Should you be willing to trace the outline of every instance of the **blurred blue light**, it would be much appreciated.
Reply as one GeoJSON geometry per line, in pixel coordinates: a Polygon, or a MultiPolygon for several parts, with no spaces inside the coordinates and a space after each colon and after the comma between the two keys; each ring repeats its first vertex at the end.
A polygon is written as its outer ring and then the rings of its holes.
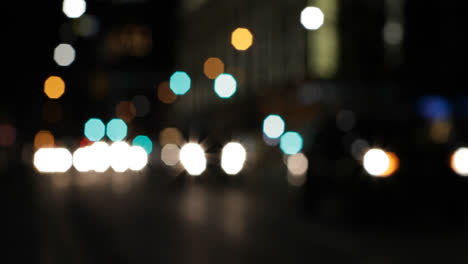
{"type": "Polygon", "coordinates": [[[149,154],[152,152],[153,146],[152,142],[149,137],[142,135],[136,136],[132,143],[132,145],[141,147],[149,154]]]}
{"type": "Polygon", "coordinates": [[[221,98],[227,99],[233,96],[237,89],[237,82],[233,76],[231,74],[223,73],[218,76],[215,80],[214,85],[214,89],[217,95],[221,98]]]}
{"type": "Polygon", "coordinates": [[[285,127],[285,123],[282,117],[278,115],[273,114],[266,117],[263,122],[263,133],[269,138],[274,139],[278,138],[284,133],[285,127]]]}
{"type": "Polygon", "coordinates": [[[281,149],[285,154],[292,155],[296,154],[302,150],[303,146],[303,140],[299,133],[295,132],[287,132],[281,136],[280,143],[280,147],[281,149]]]}
{"type": "Polygon", "coordinates": [[[86,137],[90,141],[98,141],[102,139],[105,135],[105,126],[103,122],[100,119],[96,118],[91,118],[85,123],[84,132],[84,133],[86,137]]]}
{"type": "Polygon", "coordinates": [[[107,137],[112,141],[120,141],[124,139],[127,135],[127,126],[123,120],[121,119],[113,118],[107,125],[107,137]]]}
{"type": "Polygon", "coordinates": [[[419,99],[418,106],[418,110],[420,115],[424,118],[428,120],[445,120],[449,118],[452,114],[452,106],[450,102],[446,98],[439,96],[424,96],[419,99]]]}
{"type": "Polygon", "coordinates": [[[169,85],[171,90],[177,95],[183,95],[187,92],[188,92],[191,86],[191,80],[187,73],[186,73],[182,71],[176,71],[170,78],[169,85]]]}

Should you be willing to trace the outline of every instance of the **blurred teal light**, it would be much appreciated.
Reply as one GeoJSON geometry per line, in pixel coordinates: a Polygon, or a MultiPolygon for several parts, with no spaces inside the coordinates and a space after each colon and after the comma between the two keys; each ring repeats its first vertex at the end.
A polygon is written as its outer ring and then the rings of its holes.
{"type": "Polygon", "coordinates": [[[303,140],[299,133],[295,132],[287,132],[281,136],[280,141],[280,147],[283,152],[288,155],[292,155],[296,154],[302,150],[303,146],[303,140]]]}
{"type": "Polygon", "coordinates": [[[237,89],[237,82],[233,76],[231,74],[223,73],[218,76],[215,80],[214,84],[214,88],[217,95],[221,98],[227,99],[233,96],[237,89]]]}
{"type": "Polygon", "coordinates": [[[263,133],[269,138],[274,139],[278,138],[284,133],[285,127],[285,123],[282,117],[278,115],[274,114],[266,117],[263,122],[263,133]]]}
{"type": "Polygon", "coordinates": [[[121,119],[113,118],[107,125],[107,137],[112,141],[120,141],[124,139],[127,135],[127,126],[123,120],[121,119]]]}
{"type": "Polygon", "coordinates": [[[105,126],[103,122],[100,119],[96,118],[91,118],[85,123],[84,132],[84,133],[86,137],[90,141],[98,141],[102,139],[105,135],[105,126]]]}
{"type": "Polygon", "coordinates": [[[188,74],[182,71],[176,71],[170,78],[169,85],[171,90],[177,95],[183,95],[187,92],[188,92],[191,86],[191,80],[188,74]]]}
{"type": "Polygon", "coordinates": [[[153,146],[152,142],[149,137],[142,135],[136,136],[132,143],[132,145],[141,147],[149,154],[152,152],[153,146]]]}

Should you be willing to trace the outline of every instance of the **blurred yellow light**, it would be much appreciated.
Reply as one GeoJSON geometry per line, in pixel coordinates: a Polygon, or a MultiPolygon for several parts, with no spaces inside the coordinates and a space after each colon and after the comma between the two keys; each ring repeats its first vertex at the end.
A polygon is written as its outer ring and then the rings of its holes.
{"type": "Polygon", "coordinates": [[[116,107],[115,112],[116,116],[121,119],[125,121],[126,123],[130,123],[134,118],[136,114],[136,108],[132,102],[128,101],[121,101],[116,107]]]}
{"type": "Polygon", "coordinates": [[[462,176],[468,176],[468,148],[459,148],[458,150],[454,152],[451,158],[451,166],[454,171],[458,174],[462,176]]]}
{"type": "Polygon", "coordinates": [[[65,84],[61,77],[55,76],[49,76],[51,77],[47,78],[44,84],[44,91],[47,96],[51,99],[57,99],[61,97],[64,94],[65,90],[65,84]]]}
{"type": "Polygon", "coordinates": [[[158,87],[158,92],[157,90],[158,97],[160,101],[166,104],[170,104],[174,102],[177,98],[177,95],[170,89],[169,82],[165,81],[167,82],[162,82],[158,87]]]}
{"type": "Polygon", "coordinates": [[[49,148],[54,147],[55,142],[55,138],[54,137],[50,131],[42,130],[44,131],[39,131],[35,136],[34,142],[34,146],[36,149],[43,148],[49,148]]]}
{"type": "Polygon", "coordinates": [[[238,28],[232,32],[231,39],[231,43],[236,50],[244,51],[250,48],[253,43],[253,36],[251,32],[248,29],[244,28],[238,28]]]}
{"type": "Polygon", "coordinates": [[[219,75],[223,73],[224,73],[224,64],[220,59],[215,57],[211,57],[206,60],[204,64],[204,73],[208,79],[215,79],[219,75]]]}
{"type": "Polygon", "coordinates": [[[175,128],[164,128],[160,133],[159,139],[161,147],[162,146],[169,144],[175,144],[181,147],[184,143],[184,139],[182,134],[179,129],[175,128]]]}
{"type": "Polygon", "coordinates": [[[399,159],[398,157],[395,153],[391,152],[386,152],[387,157],[388,155],[389,161],[389,165],[386,171],[381,175],[379,176],[383,177],[387,177],[390,176],[396,172],[398,170],[399,166],[399,159]]]}

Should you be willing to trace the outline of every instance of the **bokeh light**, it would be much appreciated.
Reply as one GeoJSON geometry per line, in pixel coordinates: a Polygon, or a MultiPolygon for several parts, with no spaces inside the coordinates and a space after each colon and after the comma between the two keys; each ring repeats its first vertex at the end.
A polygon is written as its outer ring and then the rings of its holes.
{"type": "Polygon", "coordinates": [[[60,103],[55,101],[46,101],[42,107],[42,116],[43,120],[45,120],[49,123],[55,123],[61,120],[62,120],[63,110],[62,112],[62,107],[60,103]]]}
{"type": "Polygon", "coordinates": [[[211,57],[207,59],[204,64],[204,72],[205,76],[209,79],[214,79],[224,72],[224,63],[219,58],[215,57],[211,57]]]}
{"type": "Polygon", "coordinates": [[[389,161],[389,165],[386,171],[381,175],[379,176],[383,177],[387,177],[390,176],[396,172],[398,170],[399,166],[399,159],[398,157],[395,153],[391,152],[386,152],[387,157],[388,155],[389,161]]]}
{"type": "Polygon", "coordinates": [[[170,78],[169,85],[174,94],[179,95],[183,95],[189,91],[191,86],[191,80],[188,74],[182,71],[176,71],[170,78]]]}
{"type": "Polygon", "coordinates": [[[420,115],[427,120],[446,120],[450,118],[452,114],[452,106],[450,102],[446,98],[439,96],[424,96],[419,99],[418,106],[420,115]]]}
{"type": "Polygon", "coordinates": [[[84,135],[91,141],[98,141],[102,139],[105,135],[105,126],[103,122],[100,119],[96,118],[90,118],[85,124],[84,131],[84,135]]]}
{"type": "Polygon", "coordinates": [[[193,143],[188,143],[183,146],[180,151],[180,160],[185,169],[190,175],[195,176],[199,175],[205,171],[207,162],[203,148],[199,144],[193,143]]]}
{"type": "Polygon", "coordinates": [[[64,0],[63,2],[62,9],[63,13],[69,18],[78,18],[84,14],[86,10],[86,2],[83,0],[64,0]]]}
{"type": "Polygon", "coordinates": [[[316,30],[320,28],[323,25],[324,21],[324,15],[322,11],[318,8],[316,7],[306,7],[306,8],[302,10],[300,17],[301,24],[308,30],[316,30]]]}
{"type": "Polygon", "coordinates": [[[123,120],[127,123],[129,123],[135,118],[136,112],[136,108],[131,101],[120,101],[117,105],[115,109],[115,113],[117,117],[123,120]]]}
{"type": "Polygon", "coordinates": [[[245,28],[237,28],[232,32],[231,39],[231,43],[235,49],[240,51],[244,51],[248,49],[252,46],[253,42],[253,36],[249,29],[245,28]]]}
{"type": "Polygon", "coordinates": [[[65,83],[60,76],[51,76],[46,79],[46,80],[44,84],[44,93],[51,99],[57,99],[59,98],[64,94],[65,90],[65,83]]]}
{"type": "Polygon", "coordinates": [[[161,160],[168,166],[175,166],[179,161],[179,155],[180,151],[178,146],[174,144],[167,144],[166,146],[165,144],[161,150],[161,160]]]}
{"type": "Polygon", "coordinates": [[[157,94],[160,101],[166,104],[170,104],[173,103],[177,99],[177,95],[173,92],[169,86],[169,82],[162,82],[158,87],[158,89],[157,94]]]}
{"type": "Polygon", "coordinates": [[[454,152],[451,158],[451,166],[454,171],[461,176],[468,176],[468,148],[464,147],[460,148],[454,152]]]}
{"type": "Polygon", "coordinates": [[[223,74],[220,74],[215,80],[214,85],[214,89],[216,93],[220,98],[224,98],[224,99],[232,97],[232,95],[236,92],[237,88],[237,83],[235,79],[231,74],[225,74],[227,73],[223,74]]]}
{"type": "Polygon", "coordinates": [[[145,95],[137,95],[131,101],[135,108],[136,112],[135,111],[135,116],[140,117],[147,115],[150,110],[150,102],[145,95]]]}
{"type": "Polygon", "coordinates": [[[127,136],[127,132],[128,128],[126,124],[122,119],[115,118],[111,120],[107,123],[106,131],[107,136],[111,141],[115,141],[114,142],[123,140],[127,136]]]}
{"type": "Polygon", "coordinates": [[[176,128],[169,127],[164,129],[160,132],[159,139],[160,145],[163,146],[167,144],[175,144],[179,146],[183,145],[185,141],[183,136],[180,130],[176,128]]]}
{"type": "Polygon", "coordinates": [[[303,175],[307,172],[308,166],[308,160],[306,156],[302,153],[296,153],[298,154],[291,155],[287,157],[287,166],[289,173],[293,174],[294,175],[303,175]]]}
{"type": "Polygon", "coordinates": [[[72,155],[67,149],[63,148],[40,148],[34,155],[33,163],[37,170],[41,172],[52,173],[62,173],[68,171],[72,165],[72,155]]]}
{"type": "Polygon", "coordinates": [[[230,175],[235,175],[239,173],[243,169],[246,158],[246,151],[244,147],[240,143],[234,142],[230,142],[223,147],[221,157],[221,166],[224,171],[230,175]]]}
{"type": "Polygon", "coordinates": [[[280,141],[280,147],[283,152],[288,155],[293,155],[301,151],[303,147],[303,140],[300,134],[296,132],[290,131],[291,132],[287,132],[281,136],[280,141]]]}
{"type": "Polygon", "coordinates": [[[90,146],[86,146],[88,147],[81,147],[76,150],[73,154],[73,165],[77,171],[82,172],[87,172],[91,170],[92,168],[91,159],[91,155],[89,154],[89,150],[90,146]]]}
{"type": "Polygon", "coordinates": [[[75,49],[69,44],[59,44],[54,50],[54,55],[53,57],[56,63],[60,66],[68,66],[72,64],[75,59],[75,49]]]}
{"type": "Polygon", "coordinates": [[[388,155],[382,149],[372,148],[365,153],[363,157],[363,164],[364,168],[367,172],[368,173],[373,176],[380,176],[384,175],[389,169],[390,167],[390,159],[388,155]]]}
{"type": "Polygon", "coordinates": [[[148,136],[142,135],[138,135],[140,136],[135,137],[131,144],[134,146],[139,146],[143,148],[149,156],[153,149],[153,145],[151,140],[148,136]]]}
{"type": "Polygon", "coordinates": [[[97,172],[105,172],[110,166],[110,148],[108,144],[104,142],[95,142],[95,143],[86,149],[88,157],[87,158],[90,163],[90,169],[93,170],[97,172]]]}
{"type": "Polygon", "coordinates": [[[110,147],[110,164],[112,168],[115,172],[125,172],[130,167],[131,159],[129,156],[130,150],[130,146],[125,142],[120,141],[118,142],[114,142],[110,147]]]}
{"type": "Polygon", "coordinates": [[[16,139],[16,129],[12,124],[6,123],[2,123],[4,124],[0,124],[0,147],[9,147],[13,145],[15,143],[16,139]]]}
{"type": "Polygon", "coordinates": [[[362,159],[364,155],[370,147],[367,141],[366,141],[362,139],[357,139],[352,142],[350,151],[352,156],[357,160],[362,160],[362,159]]]}
{"type": "Polygon", "coordinates": [[[55,146],[55,139],[51,132],[46,130],[41,130],[35,135],[34,142],[34,146],[36,149],[43,148],[51,148],[55,146]]]}
{"type": "Polygon", "coordinates": [[[131,146],[128,153],[129,165],[129,169],[135,171],[139,171],[143,169],[146,165],[148,161],[148,155],[145,149],[139,146],[131,146]]]}
{"type": "Polygon", "coordinates": [[[272,139],[274,139],[278,138],[284,133],[285,127],[285,123],[282,117],[278,115],[269,115],[264,119],[263,124],[263,133],[268,137],[272,139]]]}

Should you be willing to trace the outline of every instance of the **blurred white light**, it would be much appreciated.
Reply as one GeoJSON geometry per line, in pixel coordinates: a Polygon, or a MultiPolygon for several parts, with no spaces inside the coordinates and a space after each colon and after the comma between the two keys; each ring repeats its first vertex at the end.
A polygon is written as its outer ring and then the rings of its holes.
{"type": "Polygon", "coordinates": [[[186,170],[190,175],[197,176],[201,174],[206,168],[206,164],[207,162],[203,148],[199,144],[193,143],[188,143],[183,146],[180,151],[180,160],[182,164],[186,170]]]}
{"type": "Polygon", "coordinates": [[[453,170],[458,174],[462,176],[468,176],[468,148],[459,148],[453,155],[452,157],[451,164],[453,170]]]}
{"type": "Polygon", "coordinates": [[[77,171],[81,172],[85,172],[89,171],[91,167],[88,161],[88,157],[89,157],[87,150],[90,147],[86,147],[82,148],[78,148],[73,154],[73,165],[77,171]]]}
{"type": "Polygon", "coordinates": [[[244,165],[246,158],[246,150],[241,144],[232,142],[224,146],[222,151],[221,162],[221,167],[227,174],[232,175],[238,174],[242,169],[244,165]]]}
{"type": "Polygon", "coordinates": [[[91,169],[97,172],[105,172],[110,166],[110,148],[108,144],[104,142],[96,142],[91,146],[89,147],[88,152],[88,158],[90,169],[91,169]]]}
{"type": "Polygon", "coordinates": [[[175,166],[179,161],[179,148],[177,145],[173,144],[165,144],[161,150],[161,160],[168,166],[175,166]]]}
{"type": "Polygon", "coordinates": [[[75,51],[73,47],[71,45],[67,44],[59,44],[54,50],[54,59],[56,63],[60,66],[69,66],[75,59],[75,51]]]}
{"type": "Polygon", "coordinates": [[[67,149],[63,148],[42,148],[37,151],[34,156],[34,160],[33,162],[37,170],[41,172],[48,172],[52,173],[57,172],[65,172],[69,170],[72,165],[72,155],[67,149]]]}
{"type": "Polygon", "coordinates": [[[308,166],[308,160],[306,156],[302,153],[298,153],[293,155],[288,156],[287,161],[287,166],[288,170],[292,175],[299,176],[303,175],[307,172],[308,166]]]}
{"type": "Polygon", "coordinates": [[[383,32],[383,37],[385,42],[390,45],[400,45],[403,39],[403,28],[401,24],[402,23],[394,22],[389,22],[384,25],[383,32]]]}
{"type": "Polygon", "coordinates": [[[130,146],[125,142],[120,141],[113,143],[110,147],[110,165],[115,172],[125,172],[128,168],[129,170],[130,162],[129,154],[130,152],[130,146]]]}
{"type": "Polygon", "coordinates": [[[264,119],[263,126],[263,131],[266,136],[273,139],[278,138],[284,133],[285,127],[285,123],[283,119],[278,115],[269,115],[268,117],[264,119]]]}
{"type": "Polygon", "coordinates": [[[301,13],[300,19],[301,23],[306,29],[311,30],[316,30],[321,27],[324,22],[324,15],[322,11],[319,8],[315,7],[306,7],[301,13]]]}
{"type": "Polygon", "coordinates": [[[389,169],[390,165],[390,159],[388,156],[383,150],[374,148],[375,149],[371,149],[366,152],[363,158],[363,165],[366,171],[371,175],[376,176],[380,176],[385,174],[385,172],[389,169]]]}
{"type": "Polygon", "coordinates": [[[86,10],[86,2],[83,0],[64,0],[63,2],[62,9],[63,13],[69,18],[78,18],[84,14],[86,10]]]}
{"type": "Polygon", "coordinates": [[[139,146],[131,146],[130,149],[128,159],[129,157],[129,168],[134,171],[139,171],[143,169],[146,165],[148,161],[148,157],[147,153],[143,147],[139,146]]]}

